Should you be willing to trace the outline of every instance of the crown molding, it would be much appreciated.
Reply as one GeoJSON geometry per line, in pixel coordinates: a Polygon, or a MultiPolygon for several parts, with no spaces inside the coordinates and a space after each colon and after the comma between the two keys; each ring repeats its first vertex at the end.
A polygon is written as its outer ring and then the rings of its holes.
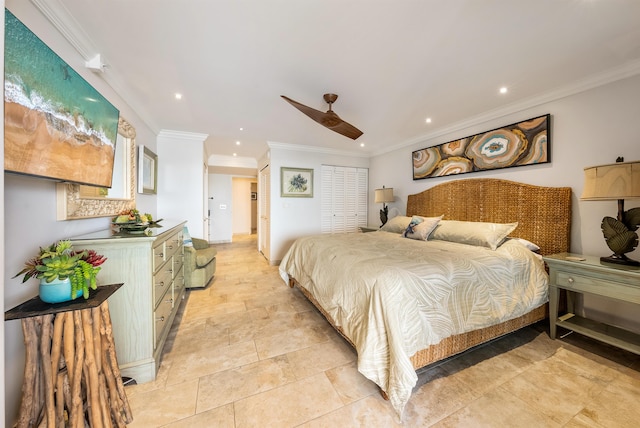
{"type": "Polygon", "coordinates": [[[384,154],[422,142],[426,142],[444,135],[455,132],[505,116],[532,108],[611,83],[640,74],[640,60],[636,60],[621,66],[593,75],[569,85],[517,102],[483,113],[423,135],[372,153],[371,157],[384,154]]]}
{"type": "Polygon", "coordinates": [[[181,131],[167,130],[163,129],[158,133],[157,140],[176,140],[185,141],[204,142],[208,138],[208,134],[181,131]]]}
{"type": "Polygon", "coordinates": [[[284,143],[272,142],[267,141],[267,144],[270,149],[274,148],[279,149],[291,151],[307,152],[327,154],[336,155],[357,157],[366,158],[372,157],[370,153],[365,153],[341,150],[321,147],[315,146],[308,146],[284,143]]]}

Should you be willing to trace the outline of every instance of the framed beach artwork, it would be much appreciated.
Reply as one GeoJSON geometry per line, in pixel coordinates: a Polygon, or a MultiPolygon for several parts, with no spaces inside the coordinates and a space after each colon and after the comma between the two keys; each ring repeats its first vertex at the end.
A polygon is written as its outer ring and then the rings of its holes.
{"type": "Polygon", "coordinates": [[[292,168],[286,167],[281,167],[281,197],[313,197],[313,169],[292,168]]]}
{"type": "Polygon", "coordinates": [[[550,143],[550,114],[537,117],[439,145],[414,151],[412,155],[413,180],[458,174],[520,166],[548,163],[550,159],[549,147],[550,143]]]}
{"type": "Polygon", "coordinates": [[[145,194],[157,194],[157,155],[145,146],[141,145],[138,148],[138,193],[145,194]]]}
{"type": "Polygon", "coordinates": [[[5,9],[5,55],[4,86],[5,130],[4,163],[5,171],[69,182],[111,188],[118,125],[119,111],[10,12],[5,9]]]}

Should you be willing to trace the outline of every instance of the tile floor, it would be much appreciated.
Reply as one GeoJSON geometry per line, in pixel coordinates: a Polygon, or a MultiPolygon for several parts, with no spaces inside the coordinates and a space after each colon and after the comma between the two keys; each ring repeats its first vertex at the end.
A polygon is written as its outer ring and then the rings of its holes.
{"type": "Polygon", "coordinates": [[[205,289],[189,291],[171,332],[156,381],[126,388],[134,418],[130,427],[394,427],[636,427],[640,425],[640,357],[574,334],[562,340],[550,341],[544,323],[532,326],[420,372],[418,382],[400,424],[390,405],[381,398],[376,386],[356,371],[356,354],[296,289],[290,289],[279,277],[277,267],[270,266],[256,250],[256,236],[234,236],[234,243],[219,245],[217,274],[212,285],[205,289]]]}

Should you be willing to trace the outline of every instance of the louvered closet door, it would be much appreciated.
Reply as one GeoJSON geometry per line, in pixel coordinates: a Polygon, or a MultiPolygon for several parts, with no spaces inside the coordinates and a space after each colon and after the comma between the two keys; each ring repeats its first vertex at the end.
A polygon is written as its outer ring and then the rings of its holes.
{"type": "Polygon", "coordinates": [[[367,196],[368,188],[368,169],[358,168],[356,172],[356,203],[357,227],[363,226],[364,227],[368,225],[368,200],[367,196]]]}
{"type": "Polygon", "coordinates": [[[367,202],[368,170],[364,169],[323,165],[321,170],[322,174],[321,221],[321,232],[328,233],[355,232],[359,226],[367,226],[367,202]]]}

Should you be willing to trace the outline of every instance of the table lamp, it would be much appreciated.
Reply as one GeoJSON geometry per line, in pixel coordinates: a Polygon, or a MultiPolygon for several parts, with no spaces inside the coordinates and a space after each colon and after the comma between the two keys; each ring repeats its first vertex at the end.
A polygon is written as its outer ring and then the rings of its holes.
{"type": "Polygon", "coordinates": [[[380,189],[375,189],[375,203],[382,203],[384,208],[380,210],[380,219],[383,226],[387,222],[388,218],[388,208],[386,205],[386,203],[394,201],[393,188],[385,188],[384,186],[380,189]]]}
{"type": "Polygon", "coordinates": [[[584,168],[585,179],[582,200],[618,200],[617,218],[605,217],[600,225],[607,244],[614,254],[607,257],[600,257],[602,262],[612,263],[635,266],[640,266],[640,262],[628,258],[625,254],[634,250],[638,244],[638,236],[636,232],[640,224],[640,208],[634,208],[624,212],[624,199],[640,198],[640,161],[624,162],[622,158],[618,158],[616,163],[584,168]]]}

